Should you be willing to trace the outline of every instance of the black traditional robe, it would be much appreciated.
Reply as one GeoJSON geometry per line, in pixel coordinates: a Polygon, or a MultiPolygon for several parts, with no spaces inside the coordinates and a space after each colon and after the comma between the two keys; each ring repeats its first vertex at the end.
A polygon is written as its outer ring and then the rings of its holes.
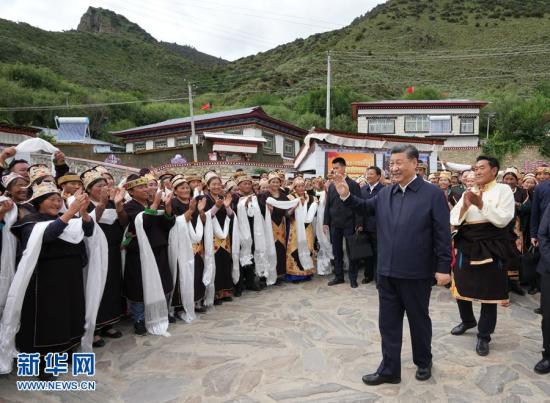
{"type": "MultiPolygon", "coordinates": [[[[231,252],[231,226],[227,238],[224,240],[218,239],[214,234],[214,246],[216,270],[215,277],[215,283],[216,299],[231,296],[234,290],[234,285],[232,277],[232,268],[233,264],[231,252]]],[[[213,220],[217,220],[221,228],[223,228],[227,214],[225,206],[222,206],[217,212],[213,220]]],[[[209,194],[204,196],[200,196],[196,199],[206,198],[206,203],[205,210],[206,214],[215,205],[215,201],[212,196],[209,194]]]]}
{"type": "MultiPolygon", "coordinates": [[[[124,230],[117,219],[112,225],[98,223],[106,237],[108,245],[108,268],[105,286],[96,321],[96,329],[100,329],[105,326],[117,322],[123,314],[124,302],[122,292],[122,270],[121,247],[124,230]]],[[[106,207],[108,209],[115,209],[114,201],[109,201],[106,207]]],[[[89,214],[96,208],[91,202],[88,209],[89,214]]]]}
{"type": "MultiPolygon", "coordinates": [[[[16,336],[16,345],[19,351],[27,353],[37,352],[41,354],[66,351],[78,345],[84,332],[85,316],[85,298],[83,269],[88,262],[84,242],[74,244],[58,239],[67,225],[58,218],[37,213],[26,216],[12,227],[12,232],[19,238],[21,250],[25,249],[34,226],[38,222],[53,220],[48,226],[44,233],[42,249],[25,294],[22,309],[20,329],[16,336]]],[[[94,223],[92,219],[89,223],[83,222],[84,236],[92,236],[94,223]]]]}
{"type": "MultiPolygon", "coordinates": [[[[274,207],[271,213],[272,226],[276,249],[277,261],[277,277],[282,279],[286,274],[286,222],[285,218],[288,211],[274,207]]],[[[262,213],[265,217],[266,202],[267,198],[271,197],[279,201],[288,201],[289,199],[285,193],[280,193],[279,197],[274,197],[268,192],[258,194],[258,201],[262,213]]]]}
{"type": "MultiPolygon", "coordinates": [[[[128,228],[128,234],[132,237],[126,248],[126,258],[123,283],[124,294],[131,302],[143,302],[143,289],[139,248],[138,241],[136,236],[135,219],[138,214],[145,211],[145,207],[133,199],[125,204],[124,208],[128,216],[129,223],[128,228]]],[[[166,295],[173,290],[172,274],[169,266],[168,249],[168,240],[169,232],[175,222],[175,218],[164,215],[157,216],[144,213],[143,218],[143,227],[152,249],[158,268],[164,292],[166,295]]]]}

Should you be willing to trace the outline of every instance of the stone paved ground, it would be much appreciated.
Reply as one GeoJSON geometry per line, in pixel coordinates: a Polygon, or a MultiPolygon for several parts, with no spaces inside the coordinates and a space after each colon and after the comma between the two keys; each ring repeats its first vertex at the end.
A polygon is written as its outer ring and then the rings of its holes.
{"type": "Polygon", "coordinates": [[[475,352],[475,334],[471,333],[460,337],[451,336],[449,331],[458,321],[457,307],[446,289],[433,289],[431,307],[434,363],[433,378],[424,384],[415,380],[407,326],[404,332],[402,384],[367,388],[361,381],[362,375],[375,369],[380,361],[380,339],[377,327],[378,303],[374,285],[362,286],[355,290],[346,285],[327,288],[325,278],[318,278],[300,285],[288,284],[259,293],[249,293],[234,302],[214,308],[190,326],[180,322],[170,326],[171,338],[133,336],[128,321],[121,326],[126,335],[97,351],[97,392],[22,393],[16,391],[14,376],[0,378],[0,401],[13,402],[179,402],[322,402],[415,401],[491,402],[550,401],[550,376],[538,376],[531,370],[541,355],[540,317],[532,312],[539,297],[517,297],[510,308],[499,307],[499,320],[488,357],[478,357],[475,352]]]}

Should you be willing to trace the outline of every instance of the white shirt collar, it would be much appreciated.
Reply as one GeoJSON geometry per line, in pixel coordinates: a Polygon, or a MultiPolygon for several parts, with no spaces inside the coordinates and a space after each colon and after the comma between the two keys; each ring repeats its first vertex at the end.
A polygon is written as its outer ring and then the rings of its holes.
{"type": "Polygon", "coordinates": [[[402,192],[405,193],[406,189],[417,177],[417,175],[414,175],[412,179],[404,186],[401,186],[399,183],[399,187],[400,187],[402,192]]]}

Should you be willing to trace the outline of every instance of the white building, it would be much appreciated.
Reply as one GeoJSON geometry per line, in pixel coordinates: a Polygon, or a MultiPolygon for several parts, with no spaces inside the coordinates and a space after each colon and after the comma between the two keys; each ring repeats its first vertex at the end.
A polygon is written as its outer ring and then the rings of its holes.
{"type": "Polygon", "coordinates": [[[445,139],[445,147],[477,147],[479,143],[479,119],[480,109],[486,106],[489,102],[470,100],[391,100],[392,101],[357,102],[352,104],[352,111],[354,119],[358,121],[358,132],[372,135],[420,137],[435,137],[445,139]]]}
{"type": "Polygon", "coordinates": [[[302,146],[294,162],[294,168],[308,176],[326,176],[332,168],[332,160],[337,157],[342,157],[347,161],[346,172],[352,179],[364,175],[366,170],[370,166],[377,166],[388,173],[389,169],[390,150],[395,146],[412,144],[419,150],[420,160],[428,165],[431,171],[437,170],[438,153],[443,149],[443,140],[438,138],[416,138],[386,135],[369,135],[323,129],[313,129],[305,138],[302,146]]]}

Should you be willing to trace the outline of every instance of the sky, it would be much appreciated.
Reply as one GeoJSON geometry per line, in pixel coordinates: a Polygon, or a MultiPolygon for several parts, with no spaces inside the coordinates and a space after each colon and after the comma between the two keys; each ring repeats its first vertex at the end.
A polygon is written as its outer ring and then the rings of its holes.
{"type": "Polygon", "coordinates": [[[81,17],[89,6],[106,8],[124,16],[131,21],[136,23],[158,40],[193,46],[200,51],[229,60],[233,60],[267,50],[299,38],[305,38],[313,34],[341,28],[349,24],[357,17],[365,13],[384,1],[378,0],[163,0],[0,0],[1,18],[19,22],[25,22],[48,31],[59,31],[76,29],[81,17]]]}

